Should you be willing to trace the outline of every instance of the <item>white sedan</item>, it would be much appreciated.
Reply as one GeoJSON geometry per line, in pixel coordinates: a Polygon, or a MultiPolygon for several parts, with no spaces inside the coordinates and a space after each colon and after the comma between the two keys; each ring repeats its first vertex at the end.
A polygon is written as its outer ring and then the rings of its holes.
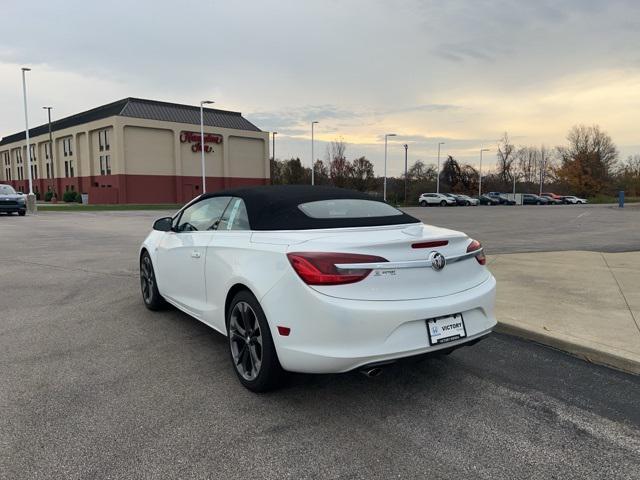
{"type": "Polygon", "coordinates": [[[452,206],[457,204],[456,199],[443,194],[437,193],[424,193],[420,195],[418,200],[418,204],[423,207],[431,205],[448,206],[452,206]]]}
{"type": "Polygon", "coordinates": [[[158,219],[140,250],[140,275],[144,304],[154,311],[169,303],[227,336],[231,361],[241,384],[256,392],[277,387],[285,372],[332,373],[360,370],[370,375],[377,374],[382,366],[402,358],[434,352],[447,353],[460,346],[472,344],[489,334],[497,322],[494,316],[495,280],[486,267],[482,245],[460,232],[429,226],[381,201],[358,192],[327,187],[295,186],[266,186],[204,194],[183,207],[175,216],[158,219]]]}
{"type": "Polygon", "coordinates": [[[588,203],[586,199],[574,196],[563,196],[562,198],[564,202],[564,203],[571,204],[584,204],[588,203]]]}

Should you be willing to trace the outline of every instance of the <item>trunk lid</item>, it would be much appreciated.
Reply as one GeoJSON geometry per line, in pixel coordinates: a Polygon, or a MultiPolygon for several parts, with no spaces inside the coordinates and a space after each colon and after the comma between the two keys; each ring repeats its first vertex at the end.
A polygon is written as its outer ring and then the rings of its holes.
{"type": "MultiPolygon", "coordinates": [[[[313,232],[309,231],[296,235],[294,241],[289,243],[287,252],[329,252],[362,254],[380,256],[391,262],[401,262],[427,260],[432,252],[438,252],[447,257],[465,254],[471,240],[464,233],[422,224],[407,226],[379,227],[317,231],[313,232]],[[435,242],[445,240],[447,245],[414,249],[414,244],[435,242]]],[[[487,269],[481,265],[473,257],[455,262],[447,263],[443,270],[437,271],[430,267],[375,269],[364,279],[356,283],[341,285],[310,285],[314,290],[327,295],[346,299],[380,301],[422,299],[440,297],[460,292],[474,287],[486,280],[490,275],[487,269]]]]}

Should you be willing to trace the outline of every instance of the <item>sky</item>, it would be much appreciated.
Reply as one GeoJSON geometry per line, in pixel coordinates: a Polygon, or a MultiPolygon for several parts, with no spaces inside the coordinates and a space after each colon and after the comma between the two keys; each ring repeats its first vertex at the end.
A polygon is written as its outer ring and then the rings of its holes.
{"type": "Polygon", "coordinates": [[[0,137],[25,130],[20,66],[29,66],[28,89],[30,127],[46,122],[45,105],[53,106],[54,120],[129,96],[197,105],[203,99],[215,100],[215,108],[239,111],[264,131],[277,131],[276,158],[300,157],[308,166],[311,158],[311,122],[315,120],[315,157],[325,158],[327,142],[340,139],[347,143],[347,158],[365,156],[373,161],[378,175],[384,167],[384,133],[396,133],[388,145],[388,175],[400,174],[404,167],[404,144],[408,145],[409,164],[417,160],[435,164],[438,142],[444,142],[442,153],[477,166],[480,148],[487,148],[483,169],[494,166],[497,141],[506,130],[515,145],[561,145],[573,124],[597,124],[610,134],[623,156],[640,153],[640,1],[636,0],[368,0],[172,1],[0,0],[0,137]]]}

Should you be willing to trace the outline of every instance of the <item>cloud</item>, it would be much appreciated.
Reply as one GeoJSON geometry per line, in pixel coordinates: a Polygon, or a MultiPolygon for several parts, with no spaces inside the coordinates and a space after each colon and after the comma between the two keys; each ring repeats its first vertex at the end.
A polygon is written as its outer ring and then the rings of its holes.
{"type": "Polygon", "coordinates": [[[33,66],[29,76],[30,116],[35,124],[44,119],[40,105],[53,103],[58,118],[127,96],[137,96],[197,105],[204,98],[214,99],[218,108],[240,111],[264,130],[279,131],[278,148],[282,155],[309,157],[310,122],[317,119],[316,138],[319,147],[341,135],[355,154],[365,154],[378,163],[384,157],[380,142],[385,132],[399,133],[392,149],[409,142],[411,157],[434,158],[439,141],[445,141],[447,152],[473,160],[480,145],[492,145],[505,130],[521,143],[561,143],[567,130],[574,123],[600,123],[619,145],[638,145],[636,127],[640,122],[639,94],[640,60],[638,55],[640,4],[635,0],[511,0],[420,0],[295,2],[290,0],[223,2],[151,0],[130,1],[110,0],[109,6],[78,0],[33,0],[3,4],[3,27],[0,43],[0,136],[23,129],[22,103],[19,66],[33,66]]]}

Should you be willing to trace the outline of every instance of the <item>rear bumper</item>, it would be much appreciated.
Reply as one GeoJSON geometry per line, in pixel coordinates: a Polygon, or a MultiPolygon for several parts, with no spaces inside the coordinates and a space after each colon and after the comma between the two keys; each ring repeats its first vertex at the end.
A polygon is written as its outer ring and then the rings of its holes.
{"type": "Polygon", "coordinates": [[[496,322],[494,314],[495,292],[495,279],[491,276],[481,284],[468,290],[444,297],[428,299],[401,301],[368,301],[339,299],[316,292],[304,284],[293,274],[284,276],[278,284],[261,299],[261,304],[269,321],[272,334],[281,365],[285,370],[309,373],[336,373],[349,371],[366,366],[458,347],[477,340],[490,333],[496,322]],[[462,312],[468,337],[447,344],[430,346],[426,326],[426,319],[462,312]],[[291,328],[289,336],[278,335],[277,325],[291,328]]]}

